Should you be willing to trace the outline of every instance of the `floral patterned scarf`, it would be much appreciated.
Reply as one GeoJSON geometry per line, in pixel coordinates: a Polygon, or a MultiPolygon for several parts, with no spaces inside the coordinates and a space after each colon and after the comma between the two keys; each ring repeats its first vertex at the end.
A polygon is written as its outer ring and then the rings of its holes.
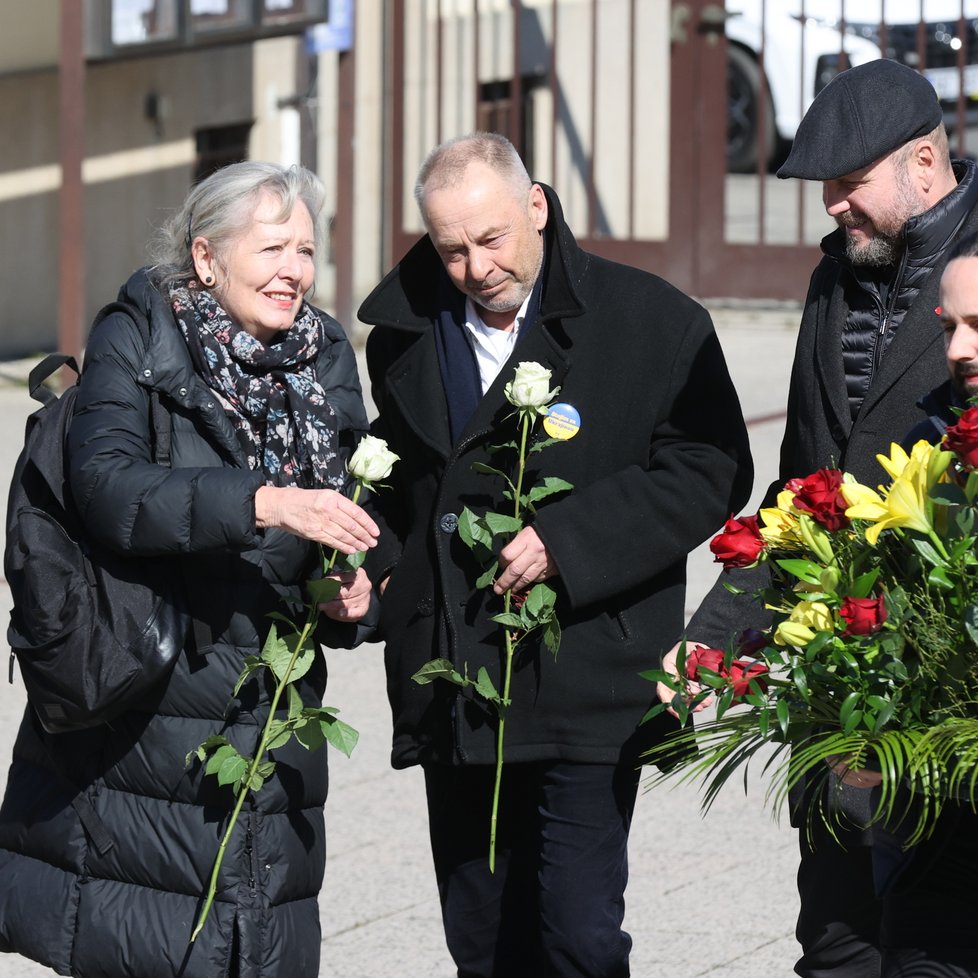
{"type": "Polygon", "coordinates": [[[178,286],[170,290],[171,307],[204,381],[214,392],[236,430],[251,469],[265,472],[267,485],[343,489],[346,480],[344,466],[338,452],[338,427],[336,417],[315,372],[316,358],[327,341],[320,319],[305,301],[292,327],[276,342],[267,346],[235,323],[208,289],[178,286]]]}

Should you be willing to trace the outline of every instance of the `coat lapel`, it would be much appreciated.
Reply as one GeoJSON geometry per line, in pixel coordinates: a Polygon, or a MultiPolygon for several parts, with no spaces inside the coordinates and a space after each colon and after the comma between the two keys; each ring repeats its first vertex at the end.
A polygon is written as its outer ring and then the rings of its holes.
{"type": "Polygon", "coordinates": [[[457,448],[465,447],[474,439],[482,438],[491,432],[500,415],[504,416],[512,410],[504,395],[505,386],[511,381],[517,364],[521,362],[537,362],[552,371],[551,388],[562,385],[569,366],[569,361],[564,351],[554,341],[544,324],[538,322],[529,328],[527,335],[520,337],[512,354],[484,396],[461,434],[457,448]]]}
{"type": "Polygon", "coordinates": [[[406,422],[420,439],[442,457],[448,459],[452,448],[446,398],[441,380],[433,329],[428,328],[388,370],[388,389],[406,422]]]}

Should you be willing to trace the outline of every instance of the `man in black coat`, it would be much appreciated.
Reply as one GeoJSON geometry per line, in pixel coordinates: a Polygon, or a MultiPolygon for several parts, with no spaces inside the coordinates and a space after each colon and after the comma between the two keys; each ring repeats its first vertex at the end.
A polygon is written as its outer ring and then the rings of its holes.
{"type": "Polygon", "coordinates": [[[627,976],[630,938],[621,929],[627,871],[626,848],[642,750],[663,735],[671,722],[641,725],[655,691],[639,676],[682,629],[686,556],[747,498],[752,473],[743,416],[707,312],[654,275],[583,253],[565,223],[554,191],[531,182],[512,144],[495,134],[475,134],[434,149],[420,171],[416,194],[428,232],[365,301],[358,316],[375,327],[368,338],[367,358],[381,435],[401,458],[387,490],[372,499],[382,538],[366,568],[383,590],[381,621],[394,723],[393,764],[424,766],[431,838],[448,944],[461,976],[608,978],[627,976]],[[484,469],[499,463],[488,451],[517,431],[503,392],[519,360],[551,371],[550,385],[580,419],[576,435],[533,456],[535,468],[574,487],[542,502],[532,520],[499,549],[499,573],[492,588],[475,584],[483,569],[459,537],[458,516],[464,509],[502,511],[505,483],[484,469]],[[502,610],[504,592],[523,593],[544,579],[554,588],[562,638],[556,659],[543,647],[518,652],[508,707],[495,873],[488,868],[489,818],[496,757],[496,715],[478,698],[442,681],[421,687],[411,678],[429,659],[446,658],[473,678],[482,666],[501,689],[501,628],[490,619],[502,610]]]}
{"type": "MultiPolygon", "coordinates": [[[[978,229],[978,184],[973,161],[951,161],[940,103],[926,78],[896,62],[880,60],[842,72],[815,99],[800,126],[790,154],[777,175],[822,181],[824,206],[839,228],[822,240],[823,257],[812,275],[793,364],[779,474],[761,505],[769,506],[786,481],[834,464],[870,486],[886,477],[874,456],[902,439],[919,419],[916,402],[946,377],[944,352],[935,319],[940,277],[953,242],[978,229]]],[[[804,952],[794,970],[806,978],[894,978],[912,973],[900,969],[927,950],[907,945],[918,938],[888,914],[887,900],[877,898],[872,875],[871,832],[849,831],[837,844],[817,818],[800,836],[801,858],[798,881],[801,904],[796,934],[804,952]]],[[[745,627],[766,625],[763,608],[725,589],[724,580],[751,593],[761,584],[763,571],[740,570],[721,576],[685,629],[689,645],[724,646],[745,627]]],[[[842,786],[831,785],[833,803],[840,803],[855,824],[866,823],[872,811],[871,772],[842,772],[842,786]]],[[[948,970],[912,974],[958,975],[948,970]]],[[[664,700],[673,694],[665,687],[659,687],[664,700]]],[[[663,660],[674,663],[676,647],[663,660]]]]}

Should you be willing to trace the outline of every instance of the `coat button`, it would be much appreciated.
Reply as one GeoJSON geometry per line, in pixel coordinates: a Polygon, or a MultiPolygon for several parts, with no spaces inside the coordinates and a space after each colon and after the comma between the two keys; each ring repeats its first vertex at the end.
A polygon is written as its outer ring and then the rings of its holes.
{"type": "Polygon", "coordinates": [[[453,513],[446,513],[441,516],[439,523],[440,529],[447,534],[453,533],[457,528],[459,520],[457,515],[453,513]]]}
{"type": "Polygon", "coordinates": [[[416,609],[419,615],[426,617],[432,615],[434,608],[434,603],[432,598],[427,596],[422,598],[417,602],[416,609]]]}

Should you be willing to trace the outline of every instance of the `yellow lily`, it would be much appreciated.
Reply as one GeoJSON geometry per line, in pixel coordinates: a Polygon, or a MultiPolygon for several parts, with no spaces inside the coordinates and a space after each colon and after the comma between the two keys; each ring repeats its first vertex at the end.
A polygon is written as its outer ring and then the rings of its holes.
{"type": "Polygon", "coordinates": [[[793,609],[788,619],[778,625],[774,637],[775,643],[780,646],[789,645],[797,647],[805,647],[819,632],[834,631],[834,621],[831,611],[825,603],[821,602],[800,601],[793,609]]]}
{"type": "Polygon", "coordinates": [[[928,492],[927,465],[915,465],[911,459],[901,469],[902,475],[896,478],[883,497],[870,488],[855,483],[844,485],[841,491],[848,504],[846,515],[851,519],[863,520],[871,524],[865,531],[866,541],[875,546],[882,530],[895,527],[905,527],[929,535],[932,530],[928,492]]]}
{"type": "Polygon", "coordinates": [[[800,550],[804,547],[799,532],[799,510],[793,505],[794,493],[786,489],[777,494],[777,506],[761,509],[758,514],[763,525],[759,527],[759,533],[769,545],[777,549],[792,550],[800,550]]]}

